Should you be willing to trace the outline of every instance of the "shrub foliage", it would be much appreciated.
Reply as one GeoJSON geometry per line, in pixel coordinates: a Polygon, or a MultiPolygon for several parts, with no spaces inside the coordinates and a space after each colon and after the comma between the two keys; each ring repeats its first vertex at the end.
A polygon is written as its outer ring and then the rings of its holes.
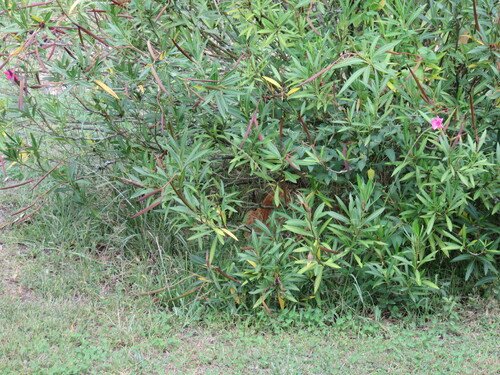
{"type": "MultiPolygon", "coordinates": [[[[190,245],[179,250],[189,252],[198,279],[186,292],[222,306],[261,307],[268,311],[295,305],[345,303],[388,309],[402,303],[423,308],[433,295],[447,296],[450,280],[460,275],[464,287],[488,291],[497,281],[496,258],[499,241],[500,178],[499,112],[499,9],[495,0],[401,1],[236,0],[232,1],[186,0],[60,1],[35,4],[1,1],[2,70],[7,72],[2,83],[0,141],[5,167],[16,163],[37,170],[41,177],[31,183],[41,197],[50,192],[64,192],[85,203],[99,178],[105,178],[117,196],[136,202],[126,221],[147,220],[157,215],[163,219],[156,229],[186,238],[190,245]]],[[[40,208],[42,197],[27,212],[40,208]]]]}

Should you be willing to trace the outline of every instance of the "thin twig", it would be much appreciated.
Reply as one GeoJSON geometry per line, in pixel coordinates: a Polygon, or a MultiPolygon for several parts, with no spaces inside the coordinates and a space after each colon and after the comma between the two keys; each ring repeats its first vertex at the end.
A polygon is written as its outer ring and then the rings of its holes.
{"type": "Polygon", "coordinates": [[[474,107],[472,93],[470,93],[469,98],[469,102],[471,113],[471,118],[473,126],[475,132],[476,144],[476,153],[478,152],[479,146],[479,138],[476,124],[474,107]]]}
{"type": "Polygon", "coordinates": [[[229,275],[223,271],[217,266],[212,266],[213,270],[214,269],[222,275],[227,278],[237,283],[240,283],[240,281],[229,275]]]}
{"type": "Polygon", "coordinates": [[[476,5],[476,1],[474,0],[472,0],[473,4],[473,11],[474,15],[475,27],[476,31],[479,32],[481,31],[480,28],[477,12],[476,5]]]}
{"type": "Polygon", "coordinates": [[[151,72],[155,80],[160,88],[165,94],[170,95],[169,91],[166,89],[162,82],[153,66],[151,66],[151,72]]]}
{"type": "MultiPolygon", "coordinates": [[[[52,1],[48,1],[50,2],[45,2],[32,4],[19,7],[19,9],[24,9],[41,6],[48,5],[54,2],[52,1]]],[[[8,11],[9,10],[2,10],[1,12],[0,10],[0,15],[1,15],[8,11]]]]}
{"type": "Polygon", "coordinates": [[[171,38],[171,40],[178,50],[187,58],[192,62],[195,63],[195,62],[191,56],[189,56],[185,50],[177,44],[175,40],[171,38]]]}
{"type": "Polygon", "coordinates": [[[331,64],[317,73],[312,76],[295,87],[300,87],[314,80],[335,66],[339,61],[343,59],[347,56],[353,56],[353,55],[357,56],[359,54],[355,53],[349,53],[351,52],[343,54],[331,64]]]}
{"type": "Polygon", "coordinates": [[[45,203],[46,202],[42,202],[35,210],[31,212],[20,220],[15,222],[17,224],[18,224],[22,223],[26,221],[37,212],[42,208],[45,203]]]}
{"type": "Polygon", "coordinates": [[[314,145],[314,143],[307,127],[307,126],[303,120],[301,115],[299,111],[297,111],[298,118],[303,128],[306,133],[307,136],[310,143],[310,145],[314,145]]]}
{"type": "Polygon", "coordinates": [[[41,178],[38,181],[30,190],[31,191],[32,191],[47,177],[64,161],[65,161],[73,157],[80,155],[81,154],[75,154],[61,160],[53,167],[41,178]]]}
{"type": "Polygon", "coordinates": [[[195,275],[191,275],[187,277],[186,277],[175,283],[174,284],[151,291],[132,294],[132,296],[142,296],[156,294],[161,292],[172,288],[178,285],[188,279],[194,276],[195,275]]]}
{"type": "Polygon", "coordinates": [[[28,184],[36,180],[34,179],[30,179],[30,180],[20,183],[17,184],[4,187],[1,187],[0,190],[5,190],[14,188],[28,184]]]}
{"type": "Polygon", "coordinates": [[[427,95],[422,86],[420,82],[413,71],[408,66],[410,73],[414,79],[422,95],[424,100],[429,104],[431,105],[433,104],[429,97],[427,95]]]}

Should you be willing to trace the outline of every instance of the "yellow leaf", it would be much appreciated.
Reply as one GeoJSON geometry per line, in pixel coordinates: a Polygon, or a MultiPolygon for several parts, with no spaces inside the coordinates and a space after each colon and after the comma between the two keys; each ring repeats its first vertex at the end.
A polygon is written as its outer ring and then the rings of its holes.
{"type": "Polygon", "coordinates": [[[31,15],[31,18],[40,23],[43,23],[43,20],[39,18],[39,17],[35,15],[31,15]]]}
{"type": "Polygon", "coordinates": [[[29,154],[26,152],[22,152],[18,154],[21,156],[21,161],[24,162],[29,158],[29,154]]]}
{"type": "Polygon", "coordinates": [[[159,60],[163,60],[166,56],[166,51],[162,51],[159,57],[159,60]]]}
{"type": "Polygon", "coordinates": [[[24,45],[23,45],[19,47],[11,54],[12,58],[14,56],[16,56],[25,49],[24,45]]]}
{"type": "Polygon", "coordinates": [[[388,80],[387,85],[392,91],[396,92],[397,90],[397,89],[393,83],[389,81],[388,80]]]}
{"type": "Polygon", "coordinates": [[[373,180],[375,175],[375,171],[371,168],[370,168],[367,173],[369,180],[373,180]]]}
{"type": "Polygon", "coordinates": [[[281,294],[282,293],[278,293],[278,299],[280,307],[281,310],[282,308],[282,311],[285,307],[285,301],[281,294]]]}
{"type": "Polygon", "coordinates": [[[301,88],[297,87],[295,88],[294,88],[288,91],[287,96],[291,95],[296,92],[300,90],[300,89],[301,88]]]}
{"type": "Polygon", "coordinates": [[[211,282],[212,281],[202,276],[201,276],[197,278],[199,279],[198,280],[207,282],[211,282]]]}
{"type": "Polygon", "coordinates": [[[379,1],[378,6],[379,11],[381,9],[386,5],[386,0],[383,0],[379,1]]]}
{"type": "Polygon", "coordinates": [[[245,260],[249,263],[255,268],[257,265],[255,262],[248,259],[245,260]]]}
{"type": "MultiPolygon", "coordinates": [[[[213,226],[211,226],[214,232],[218,235],[224,237],[224,232],[220,228],[213,226]]],[[[210,220],[210,224],[214,224],[211,222],[210,220]]],[[[202,221],[204,220],[203,218],[202,221]]],[[[223,242],[222,240],[221,242],[223,242]]]]}
{"type": "Polygon", "coordinates": [[[227,229],[223,228],[220,228],[222,231],[235,240],[238,241],[238,239],[232,232],[227,229]]]}
{"type": "Polygon", "coordinates": [[[75,8],[81,1],[82,0],[76,0],[72,5],[70,8],[68,13],[71,14],[75,8]]]}
{"type": "Polygon", "coordinates": [[[14,161],[15,162],[13,162],[5,169],[8,170],[16,164],[18,163],[14,161]]]}
{"type": "Polygon", "coordinates": [[[264,79],[273,85],[281,89],[281,85],[275,80],[269,77],[265,76],[263,76],[264,79]]]}
{"type": "Polygon", "coordinates": [[[119,99],[118,95],[108,86],[104,83],[98,80],[94,80],[95,83],[99,86],[106,92],[110,95],[116,98],[117,99],[119,99]]]}
{"type": "Polygon", "coordinates": [[[144,90],[145,91],[143,86],[142,85],[138,85],[138,88],[142,94],[144,94],[144,90]]]}

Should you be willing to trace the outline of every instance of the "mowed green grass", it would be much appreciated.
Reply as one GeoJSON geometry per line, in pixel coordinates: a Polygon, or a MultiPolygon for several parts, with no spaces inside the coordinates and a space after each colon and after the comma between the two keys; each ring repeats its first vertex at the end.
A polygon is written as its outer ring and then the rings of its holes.
{"type": "Polygon", "coordinates": [[[494,374],[499,372],[498,351],[498,320],[496,316],[484,314],[459,323],[433,323],[416,328],[405,328],[400,324],[383,323],[383,327],[369,335],[346,331],[343,327],[332,326],[327,328],[291,328],[281,331],[260,330],[239,325],[203,324],[184,324],[180,318],[159,310],[131,307],[119,299],[108,300],[104,298],[82,299],[71,297],[54,298],[37,296],[36,290],[32,299],[25,301],[4,295],[0,295],[0,373],[5,374],[193,374],[386,374],[494,374]]]}
{"type": "MultiPolygon", "coordinates": [[[[446,320],[437,316],[377,322],[369,318],[352,315],[328,322],[291,322],[278,316],[257,320],[251,314],[236,316],[207,309],[201,304],[183,306],[174,311],[154,302],[154,296],[133,296],[135,292],[155,289],[149,262],[107,249],[100,253],[91,252],[70,241],[64,246],[65,241],[81,223],[58,222],[55,215],[52,219],[53,226],[35,220],[20,227],[7,226],[0,230],[0,374],[414,374],[495,374],[500,372],[498,303],[471,299],[468,307],[458,306],[446,320]]],[[[8,221],[6,209],[16,207],[22,199],[13,192],[0,196],[3,206],[3,223],[8,221]]]]}

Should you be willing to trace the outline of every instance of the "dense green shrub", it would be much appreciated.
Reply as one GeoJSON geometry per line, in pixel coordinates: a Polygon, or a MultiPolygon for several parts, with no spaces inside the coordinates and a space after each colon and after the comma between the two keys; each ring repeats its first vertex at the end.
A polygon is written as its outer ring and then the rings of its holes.
{"type": "Polygon", "coordinates": [[[156,214],[165,219],[157,231],[170,231],[191,241],[189,249],[198,278],[191,290],[214,304],[264,307],[267,311],[292,305],[335,303],[391,309],[393,305],[429,306],[431,295],[447,295],[449,280],[460,275],[467,290],[476,286],[490,291],[497,281],[496,258],[499,242],[500,152],[498,123],[500,110],[498,5],[493,1],[298,1],[227,1],[183,0],[172,2],[134,0],[101,2],[60,2],[28,7],[2,1],[2,70],[10,69],[11,84],[2,97],[1,149],[7,161],[21,163],[41,172],[40,194],[57,190],[85,202],[96,178],[105,178],[122,197],[138,200],[129,220],[146,220],[156,214]],[[249,212],[266,212],[267,223],[244,221],[249,212]],[[270,192],[275,209],[258,206],[270,192]],[[49,84],[60,90],[58,95],[46,94],[49,84]],[[16,78],[27,92],[16,86],[16,78]]]}

